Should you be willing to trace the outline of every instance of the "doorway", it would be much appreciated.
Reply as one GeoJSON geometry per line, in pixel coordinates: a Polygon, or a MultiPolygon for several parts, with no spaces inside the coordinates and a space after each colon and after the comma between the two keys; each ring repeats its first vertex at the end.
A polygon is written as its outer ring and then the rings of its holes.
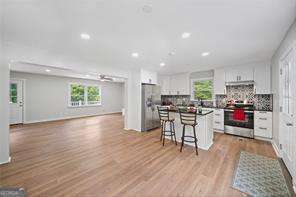
{"type": "Polygon", "coordinates": [[[295,167],[296,165],[296,148],[295,146],[296,142],[295,125],[296,127],[295,115],[296,109],[295,111],[296,101],[295,103],[296,93],[295,91],[296,87],[296,78],[295,80],[296,72],[296,48],[294,44],[283,57],[280,61],[280,75],[279,79],[280,85],[279,90],[280,108],[280,112],[279,116],[280,120],[279,131],[279,138],[281,149],[282,158],[288,169],[290,173],[295,180],[296,176],[295,167]]]}
{"type": "Polygon", "coordinates": [[[10,89],[9,87],[10,95],[10,123],[11,125],[16,124],[22,124],[23,122],[23,111],[24,105],[23,92],[24,84],[23,80],[15,79],[11,79],[10,82],[10,89]]]}

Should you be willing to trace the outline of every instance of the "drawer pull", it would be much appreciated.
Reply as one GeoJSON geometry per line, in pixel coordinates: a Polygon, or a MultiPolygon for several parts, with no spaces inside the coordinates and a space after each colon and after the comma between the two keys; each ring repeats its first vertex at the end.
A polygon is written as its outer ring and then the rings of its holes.
{"type": "Polygon", "coordinates": [[[267,130],[267,128],[262,127],[258,127],[260,128],[258,129],[267,130]]]}
{"type": "Polygon", "coordinates": [[[220,122],[215,121],[216,124],[220,124],[220,122]]]}
{"type": "Polygon", "coordinates": [[[268,112],[264,111],[259,111],[259,113],[264,113],[264,114],[268,112]]]}
{"type": "Polygon", "coordinates": [[[267,120],[267,118],[258,118],[261,120],[267,120]]]}
{"type": "Polygon", "coordinates": [[[215,114],[215,116],[220,116],[220,114],[215,114]]]}

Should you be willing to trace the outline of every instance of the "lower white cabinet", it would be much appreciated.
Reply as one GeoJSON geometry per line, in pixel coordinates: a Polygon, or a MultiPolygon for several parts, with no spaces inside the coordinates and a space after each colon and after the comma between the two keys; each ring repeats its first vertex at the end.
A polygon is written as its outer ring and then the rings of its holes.
{"type": "Polygon", "coordinates": [[[254,135],[258,137],[268,138],[272,138],[272,112],[264,111],[255,111],[254,114],[254,135]]]}
{"type": "Polygon", "coordinates": [[[222,109],[214,109],[213,112],[214,110],[213,115],[213,128],[216,130],[224,131],[224,110],[222,109]]]}

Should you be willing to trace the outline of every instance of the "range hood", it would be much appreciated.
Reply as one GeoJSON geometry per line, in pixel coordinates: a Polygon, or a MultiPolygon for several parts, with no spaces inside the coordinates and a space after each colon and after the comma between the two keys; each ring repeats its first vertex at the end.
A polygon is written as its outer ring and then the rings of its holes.
{"type": "Polygon", "coordinates": [[[250,81],[241,81],[227,82],[224,84],[227,86],[232,86],[247,85],[253,85],[256,83],[252,80],[248,80],[250,81]]]}

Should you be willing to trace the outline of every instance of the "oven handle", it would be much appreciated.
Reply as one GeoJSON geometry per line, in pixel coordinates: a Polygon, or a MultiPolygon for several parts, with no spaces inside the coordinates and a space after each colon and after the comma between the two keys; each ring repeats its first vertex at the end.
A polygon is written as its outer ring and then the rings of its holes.
{"type": "MultiPolygon", "coordinates": [[[[226,109],[224,109],[224,112],[234,112],[234,110],[226,109]]],[[[253,115],[254,111],[243,111],[246,113],[252,113],[253,115]]]]}

